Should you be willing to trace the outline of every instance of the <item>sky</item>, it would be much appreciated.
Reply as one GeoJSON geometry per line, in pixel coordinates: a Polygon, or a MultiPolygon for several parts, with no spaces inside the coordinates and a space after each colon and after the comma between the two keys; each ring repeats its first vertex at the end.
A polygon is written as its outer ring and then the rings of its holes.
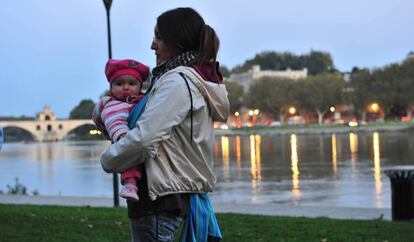
{"type": "MultiPolygon", "coordinates": [[[[414,51],[414,0],[349,0],[345,1],[319,0],[292,0],[288,1],[270,0],[247,1],[243,0],[113,0],[111,11],[112,56],[116,59],[131,58],[141,61],[151,67],[155,66],[155,54],[150,48],[157,16],[167,10],[178,7],[193,7],[203,16],[206,22],[216,30],[221,42],[218,58],[221,64],[231,68],[252,58],[259,52],[268,51],[290,52],[298,55],[307,54],[311,50],[329,51],[334,61],[335,67],[341,71],[350,71],[354,66],[370,68],[378,68],[393,63],[402,61],[410,51],[414,51]]],[[[84,99],[91,99],[96,102],[108,86],[104,73],[104,67],[108,57],[107,29],[105,8],[102,0],[16,0],[12,1],[2,1],[0,14],[0,116],[34,116],[46,105],[50,106],[58,118],[68,118],[70,111],[84,99]]]]}

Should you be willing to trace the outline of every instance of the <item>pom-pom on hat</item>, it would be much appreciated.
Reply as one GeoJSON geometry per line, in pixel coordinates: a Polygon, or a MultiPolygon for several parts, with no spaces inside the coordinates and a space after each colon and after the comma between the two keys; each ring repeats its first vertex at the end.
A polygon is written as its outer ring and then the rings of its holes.
{"type": "Polygon", "coordinates": [[[142,83],[147,79],[149,72],[149,67],[137,61],[130,59],[126,59],[120,60],[110,59],[107,63],[105,69],[105,74],[109,83],[111,83],[116,79],[122,75],[131,75],[135,77],[139,81],[142,83]]]}

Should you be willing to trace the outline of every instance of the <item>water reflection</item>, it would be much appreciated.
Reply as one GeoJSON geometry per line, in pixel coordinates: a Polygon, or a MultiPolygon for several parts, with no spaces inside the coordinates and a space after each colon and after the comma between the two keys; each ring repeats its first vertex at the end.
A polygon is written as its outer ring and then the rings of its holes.
{"type": "Polygon", "coordinates": [[[38,190],[41,195],[72,195],[100,196],[107,193],[109,186],[104,186],[106,178],[110,181],[110,176],[103,172],[99,162],[99,155],[108,143],[104,142],[54,142],[50,143],[34,143],[24,144],[14,143],[5,145],[6,149],[1,151],[0,158],[0,190],[4,190],[7,184],[11,184],[17,176],[20,182],[26,186],[29,193],[34,190],[38,190]],[[90,186],[94,188],[91,194],[90,186]]]}
{"type": "MultiPolygon", "coordinates": [[[[261,152],[260,148],[261,140],[261,136],[257,135],[250,135],[249,140],[250,138],[250,155],[251,163],[250,161],[251,167],[250,171],[251,173],[253,194],[257,193],[258,185],[262,178],[261,173],[261,152]]],[[[254,201],[256,197],[253,197],[253,201],[254,201]]]]}
{"type": "Polygon", "coordinates": [[[226,136],[222,136],[221,139],[222,152],[223,162],[223,166],[225,180],[230,178],[230,168],[229,149],[229,138],[226,136]]]}
{"type": "Polygon", "coordinates": [[[334,134],[333,133],[331,137],[332,151],[332,164],[334,176],[336,176],[337,170],[337,146],[336,135],[334,134]]]}
{"type": "Polygon", "coordinates": [[[236,159],[238,174],[238,178],[241,178],[242,174],[241,173],[241,145],[240,136],[236,136],[235,139],[234,146],[235,144],[234,150],[236,154],[236,159]]]}
{"type": "Polygon", "coordinates": [[[299,174],[300,174],[298,166],[299,159],[298,158],[298,151],[297,136],[293,133],[290,137],[291,151],[291,160],[292,180],[292,193],[294,201],[298,201],[301,195],[301,193],[299,185],[299,174]]]}
{"type": "Polygon", "coordinates": [[[351,160],[352,170],[355,171],[356,162],[358,153],[358,135],[354,133],[350,132],[352,133],[349,133],[350,152],[351,156],[351,160]]]}
{"type": "Polygon", "coordinates": [[[382,197],[382,186],[381,175],[380,154],[380,148],[379,133],[374,131],[373,136],[373,145],[374,165],[374,174],[375,186],[376,202],[378,207],[383,207],[381,195],[382,197]]]}
{"type": "Polygon", "coordinates": [[[220,142],[214,142],[214,149],[213,147],[214,153],[214,159],[217,160],[220,158],[220,142]]]}

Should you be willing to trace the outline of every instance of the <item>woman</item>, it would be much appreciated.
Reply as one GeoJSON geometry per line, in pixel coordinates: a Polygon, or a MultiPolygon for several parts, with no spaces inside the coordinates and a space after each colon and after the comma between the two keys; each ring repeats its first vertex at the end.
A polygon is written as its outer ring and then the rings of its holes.
{"type": "MultiPolygon", "coordinates": [[[[101,156],[102,168],[108,172],[121,172],[131,167],[144,164],[143,180],[138,188],[140,200],[136,202],[128,202],[128,213],[131,227],[132,241],[173,241],[174,233],[180,224],[184,215],[193,208],[189,206],[189,200],[194,198],[196,194],[212,192],[216,181],[213,171],[213,121],[226,121],[229,113],[229,103],[216,60],[219,44],[219,40],[213,29],[205,23],[202,17],[192,8],[177,8],[163,13],[158,17],[154,32],[154,37],[151,47],[155,52],[157,66],[152,70],[153,77],[150,89],[146,94],[147,102],[138,120],[124,138],[108,147],[101,156]]],[[[211,236],[205,240],[214,240],[211,236]]]]}

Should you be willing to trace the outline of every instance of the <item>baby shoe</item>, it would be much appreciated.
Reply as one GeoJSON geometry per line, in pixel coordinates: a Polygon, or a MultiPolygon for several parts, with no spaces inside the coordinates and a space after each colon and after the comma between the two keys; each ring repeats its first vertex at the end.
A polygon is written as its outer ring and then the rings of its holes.
{"type": "Polygon", "coordinates": [[[119,195],[120,195],[120,197],[124,198],[131,201],[137,201],[139,200],[138,193],[137,195],[138,190],[136,186],[132,184],[128,183],[127,184],[123,186],[121,191],[119,195]]]}

